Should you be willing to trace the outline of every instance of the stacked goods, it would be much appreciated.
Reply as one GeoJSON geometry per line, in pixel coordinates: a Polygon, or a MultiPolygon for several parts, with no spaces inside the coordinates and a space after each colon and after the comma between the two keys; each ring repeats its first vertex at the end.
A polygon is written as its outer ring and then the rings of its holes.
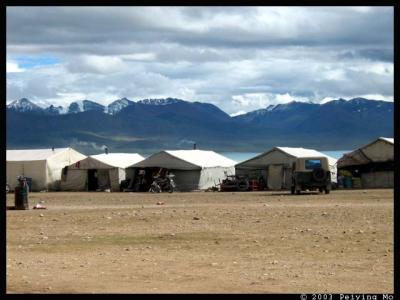
{"type": "Polygon", "coordinates": [[[342,179],[339,181],[343,182],[343,187],[346,188],[352,188],[353,186],[353,177],[351,172],[347,170],[340,170],[339,173],[339,177],[342,179]]]}
{"type": "Polygon", "coordinates": [[[362,186],[361,182],[361,178],[359,177],[352,177],[352,184],[353,188],[361,188],[362,186]]]}

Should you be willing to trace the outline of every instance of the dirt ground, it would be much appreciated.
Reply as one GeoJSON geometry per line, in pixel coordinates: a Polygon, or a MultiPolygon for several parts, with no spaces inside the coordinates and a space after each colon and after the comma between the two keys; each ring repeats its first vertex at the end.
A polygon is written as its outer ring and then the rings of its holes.
{"type": "MultiPolygon", "coordinates": [[[[393,293],[393,189],[377,190],[334,190],[329,195],[319,194],[291,195],[285,192],[254,192],[232,193],[204,192],[161,194],[135,193],[31,193],[29,199],[30,207],[43,200],[47,210],[7,211],[7,293],[311,293],[315,292],[338,293],[393,293]]],[[[14,195],[10,194],[7,200],[8,205],[14,205],[14,195]]]]}

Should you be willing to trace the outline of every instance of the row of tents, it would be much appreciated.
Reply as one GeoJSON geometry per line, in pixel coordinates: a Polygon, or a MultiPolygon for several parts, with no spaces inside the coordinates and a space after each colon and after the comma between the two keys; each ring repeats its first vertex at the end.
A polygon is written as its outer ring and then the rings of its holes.
{"type": "Polygon", "coordinates": [[[12,191],[17,183],[16,178],[21,175],[31,179],[31,191],[53,190],[70,191],[89,191],[102,190],[119,191],[123,182],[127,183],[129,188],[132,184],[140,176],[148,182],[152,180],[152,176],[161,168],[166,169],[175,175],[174,180],[179,190],[184,191],[203,190],[214,186],[230,175],[245,176],[249,178],[263,178],[268,189],[272,190],[289,189],[291,184],[292,164],[297,157],[313,157],[324,156],[328,158],[333,181],[340,177],[340,173],[345,171],[355,178],[361,178],[361,187],[365,188],[386,187],[393,187],[394,153],[394,139],[386,138],[379,138],[366,145],[347,154],[338,160],[312,149],[286,147],[275,147],[263,153],[245,161],[238,163],[213,151],[197,150],[185,150],[163,151],[153,154],[146,158],[136,153],[109,153],[87,156],[71,148],[23,150],[7,150],[7,181],[12,191]]]}

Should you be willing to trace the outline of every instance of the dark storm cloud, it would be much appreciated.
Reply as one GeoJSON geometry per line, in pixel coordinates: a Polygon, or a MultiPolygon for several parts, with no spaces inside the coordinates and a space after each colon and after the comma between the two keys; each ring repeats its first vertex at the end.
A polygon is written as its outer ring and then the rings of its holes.
{"type": "Polygon", "coordinates": [[[390,10],[382,8],[359,14],[353,11],[339,8],[298,8],[288,12],[287,8],[269,21],[268,20],[274,13],[273,9],[269,12],[267,7],[263,10],[231,8],[167,8],[163,10],[159,8],[120,7],[112,8],[72,7],[50,7],[12,8],[8,7],[7,12],[8,45],[41,45],[44,49],[47,46],[76,45],[112,43],[158,43],[169,42],[195,46],[226,47],[268,47],[294,45],[351,45],[392,44],[394,34],[389,30],[393,22],[393,16],[390,10]],[[230,17],[233,21],[228,23],[230,17]]]}
{"type": "Polygon", "coordinates": [[[342,53],[338,54],[338,58],[341,59],[349,59],[364,58],[376,61],[393,62],[394,58],[394,55],[393,48],[380,48],[378,49],[374,48],[368,48],[364,49],[351,51],[346,51],[342,53]]]}

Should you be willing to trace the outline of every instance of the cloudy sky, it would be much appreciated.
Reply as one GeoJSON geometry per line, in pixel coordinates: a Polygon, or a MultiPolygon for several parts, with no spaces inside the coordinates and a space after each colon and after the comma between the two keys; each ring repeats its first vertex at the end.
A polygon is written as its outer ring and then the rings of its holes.
{"type": "Polygon", "coordinates": [[[133,100],[152,98],[174,97],[190,101],[210,102],[217,105],[229,114],[237,114],[279,103],[294,101],[326,102],[332,99],[361,97],[393,101],[393,7],[7,7],[7,103],[25,97],[40,105],[52,104],[65,105],[72,101],[87,99],[106,104],[123,97],[133,100]]]}

